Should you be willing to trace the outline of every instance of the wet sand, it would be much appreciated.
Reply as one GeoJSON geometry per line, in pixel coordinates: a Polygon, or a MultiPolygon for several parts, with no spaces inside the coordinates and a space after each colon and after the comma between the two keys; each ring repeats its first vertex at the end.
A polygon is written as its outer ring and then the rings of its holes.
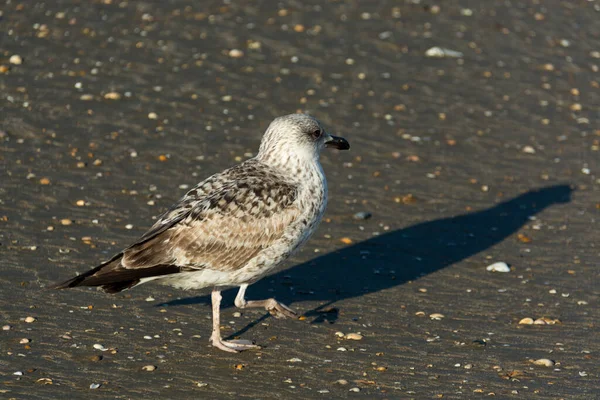
{"type": "Polygon", "coordinates": [[[72,398],[254,398],[358,398],[419,399],[510,398],[593,399],[600,393],[598,361],[598,281],[600,194],[600,72],[599,4],[591,1],[503,2],[449,1],[428,3],[416,1],[281,2],[215,1],[128,2],[115,0],[85,2],[9,2],[0,7],[5,34],[0,38],[0,311],[3,327],[0,358],[0,392],[3,398],[27,399],[72,398]],[[233,307],[234,289],[224,293],[223,335],[254,340],[264,348],[232,355],[211,348],[209,291],[187,292],[150,284],[113,296],[91,289],[48,291],[46,286],[99,264],[140,236],[162,212],[196,182],[255,154],[262,134],[272,117],[298,111],[310,112],[353,145],[350,152],[327,152],[321,157],[329,181],[330,201],[325,221],[305,248],[280,272],[248,288],[248,299],[276,297],[302,313],[300,320],[276,320],[259,310],[238,310],[233,307]],[[435,46],[463,53],[459,57],[431,58],[425,52],[435,46]],[[509,273],[489,272],[485,267],[500,260],[511,265],[509,273]],[[553,365],[544,367],[530,361],[549,358],[553,365]],[[372,214],[368,220],[354,218],[360,211],[372,214]],[[518,324],[524,318],[538,319],[538,324],[518,324]],[[361,340],[347,339],[350,333],[360,333],[361,340]]]}

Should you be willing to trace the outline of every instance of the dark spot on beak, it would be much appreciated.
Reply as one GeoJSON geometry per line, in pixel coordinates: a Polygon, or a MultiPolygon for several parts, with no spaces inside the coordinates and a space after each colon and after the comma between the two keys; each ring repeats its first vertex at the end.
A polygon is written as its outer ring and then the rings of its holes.
{"type": "Polygon", "coordinates": [[[325,143],[326,147],[330,148],[334,148],[340,150],[348,150],[350,147],[349,142],[345,139],[344,138],[331,135],[331,138],[325,141],[325,143]]]}

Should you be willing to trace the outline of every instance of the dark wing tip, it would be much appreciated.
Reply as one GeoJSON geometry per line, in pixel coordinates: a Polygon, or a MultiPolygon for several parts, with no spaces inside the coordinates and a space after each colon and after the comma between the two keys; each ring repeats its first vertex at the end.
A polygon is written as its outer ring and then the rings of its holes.
{"type": "Polygon", "coordinates": [[[118,293],[127,289],[129,289],[136,285],[141,281],[139,280],[131,280],[127,281],[123,281],[102,285],[99,287],[105,292],[111,294],[118,293]]]}
{"type": "MultiPolygon", "coordinates": [[[[121,281],[102,285],[98,285],[104,292],[114,294],[130,288],[134,286],[139,283],[139,280],[131,280],[127,281],[121,281]]],[[[58,289],[64,289],[71,288],[79,286],[89,286],[84,282],[86,277],[78,276],[64,282],[52,284],[45,288],[49,290],[58,289]]]]}
{"type": "Polygon", "coordinates": [[[47,289],[64,289],[71,288],[79,286],[90,286],[88,283],[90,277],[91,277],[101,270],[110,270],[114,268],[119,265],[122,257],[122,253],[119,253],[111,258],[109,261],[105,262],[98,266],[90,270],[63,282],[55,283],[48,286],[47,289]]]}
{"type": "Polygon", "coordinates": [[[73,278],[63,282],[51,284],[52,285],[47,286],[47,289],[65,289],[74,287],[79,286],[81,282],[85,279],[85,275],[80,275],[73,278]]]}

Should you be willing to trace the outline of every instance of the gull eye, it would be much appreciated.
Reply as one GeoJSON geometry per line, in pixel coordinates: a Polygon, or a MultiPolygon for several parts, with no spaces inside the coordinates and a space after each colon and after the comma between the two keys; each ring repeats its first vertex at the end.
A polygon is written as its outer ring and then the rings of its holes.
{"type": "Polygon", "coordinates": [[[318,139],[322,136],[322,131],[319,129],[318,129],[314,131],[311,135],[315,140],[318,139]]]}

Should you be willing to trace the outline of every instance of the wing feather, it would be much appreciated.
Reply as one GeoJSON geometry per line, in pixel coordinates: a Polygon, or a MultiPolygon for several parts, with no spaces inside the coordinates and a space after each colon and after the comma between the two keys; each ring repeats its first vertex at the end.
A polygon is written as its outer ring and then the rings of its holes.
{"type": "Polygon", "coordinates": [[[296,197],[296,186],[285,182],[266,166],[250,161],[207,179],[191,190],[174,206],[160,217],[151,229],[136,243],[125,250],[121,264],[126,269],[149,268],[158,265],[176,265],[188,270],[208,268],[221,271],[231,271],[243,266],[282,237],[287,226],[300,217],[300,211],[294,204],[296,197]]]}

